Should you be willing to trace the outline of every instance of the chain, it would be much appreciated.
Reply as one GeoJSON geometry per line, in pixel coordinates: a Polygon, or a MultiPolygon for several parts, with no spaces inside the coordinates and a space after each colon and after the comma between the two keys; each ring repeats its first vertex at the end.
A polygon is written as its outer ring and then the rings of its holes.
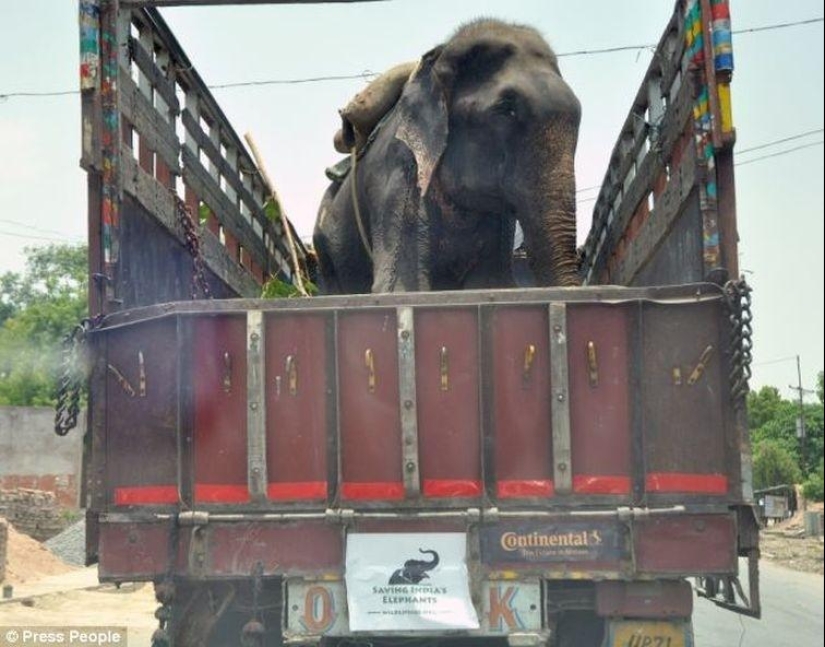
{"type": "Polygon", "coordinates": [[[212,297],[208,281],[205,272],[205,266],[195,222],[189,207],[178,195],[174,194],[178,219],[183,230],[184,242],[186,248],[193,260],[192,291],[192,300],[197,299],[199,294],[208,300],[212,297]]]}
{"type": "Polygon", "coordinates": [[[749,380],[752,374],[751,370],[752,354],[752,290],[743,277],[738,280],[728,282],[725,286],[725,294],[728,302],[729,318],[731,329],[731,359],[729,377],[731,389],[731,396],[737,406],[744,406],[746,397],[749,391],[749,380]]]}
{"type": "Polygon", "coordinates": [[[61,374],[59,380],[55,413],[55,433],[60,436],[65,436],[69,431],[77,426],[77,420],[80,409],[80,397],[85,375],[85,358],[81,355],[85,348],[86,334],[91,330],[99,326],[102,317],[84,319],[71,330],[63,339],[62,346],[61,374]]]}

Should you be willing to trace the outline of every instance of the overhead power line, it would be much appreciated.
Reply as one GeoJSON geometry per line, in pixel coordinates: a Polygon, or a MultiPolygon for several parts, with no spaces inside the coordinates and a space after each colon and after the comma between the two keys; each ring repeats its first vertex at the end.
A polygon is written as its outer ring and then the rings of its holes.
{"type": "Polygon", "coordinates": [[[774,153],[764,155],[744,161],[736,163],[735,166],[743,166],[755,162],[770,158],[777,157],[801,150],[824,144],[825,140],[819,140],[821,141],[812,142],[774,153]]]}
{"type": "Polygon", "coordinates": [[[745,149],[737,150],[736,153],[741,155],[742,154],[774,146],[775,145],[803,138],[811,135],[825,132],[825,128],[820,128],[818,129],[812,130],[788,137],[752,147],[745,149]]]}
{"type": "MultiPolygon", "coordinates": [[[[376,75],[371,72],[363,72],[359,74],[332,75],[291,79],[279,79],[235,82],[207,85],[211,89],[224,89],[273,85],[292,85],[344,80],[364,79],[376,75]]],[[[557,53],[557,57],[568,57],[587,56],[629,51],[636,51],[656,48],[655,42],[646,44],[630,45],[557,53]]],[[[734,35],[746,34],[797,27],[824,22],[825,17],[816,17],[798,21],[773,24],[738,30],[732,30],[734,35]]],[[[40,92],[28,91],[0,93],[0,100],[6,100],[12,98],[38,98],[74,95],[79,94],[79,90],[66,90],[62,91],[48,91],[40,92]]]]}
{"type": "MultiPolygon", "coordinates": [[[[735,162],[734,166],[743,166],[755,162],[770,158],[777,157],[823,144],[824,140],[804,144],[780,151],[759,156],[742,161],[735,162]]],[[[825,129],[821,128],[808,131],[745,149],[734,151],[738,154],[741,154],[767,148],[815,134],[825,132],[825,129]]],[[[594,196],[578,200],[577,203],[581,204],[596,201],[599,196],[594,196]]],[[[599,187],[593,186],[577,190],[577,193],[596,188],[601,188],[601,184],[599,187]]]]}

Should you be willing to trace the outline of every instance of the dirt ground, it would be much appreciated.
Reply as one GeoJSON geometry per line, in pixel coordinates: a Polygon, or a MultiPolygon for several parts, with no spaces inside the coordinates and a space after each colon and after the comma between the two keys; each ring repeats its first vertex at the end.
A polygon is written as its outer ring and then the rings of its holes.
{"type": "Polygon", "coordinates": [[[56,575],[73,571],[77,568],[64,563],[39,542],[16,530],[13,526],[9,523],[8,550],[5,583],[16,585],[32,582],[47,576],[56,575]]]}
{"type": "MultiPolygon", "coordinates": [[[[805,537],[804,522],[804,512],[798,511],[794,516],[778,524],[770,526],[762,530],[760,534],[760,549],[762,558],[776,563],[793,570],[823,575],[823,555],[825,551],[822,537],[816,538],[805,537]]],[[[807,510],[822,512],[823,503],[813,504],[808,503],[807,510]]]]}

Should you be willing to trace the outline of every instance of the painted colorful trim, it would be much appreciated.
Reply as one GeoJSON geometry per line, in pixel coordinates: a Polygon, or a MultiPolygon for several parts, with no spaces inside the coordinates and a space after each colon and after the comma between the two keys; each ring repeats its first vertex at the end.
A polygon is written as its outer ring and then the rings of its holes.
{"type": "Polygon", "coordinates": [[[465,497],[477,497],[482,495],[482,485],[480,481],[474,480],[455,480],[433,479],[425,479],[423,485],[423,493],[425,497],[440,498],[465,497]]]}
{"type": "Polygon", "coordinates": [[[80,55],[80,84],[81,90],[91,90],[96,88],[100,66],[100,13],[99,0],[80,0],[79,7],[80,55]]]}
{"type": "Polygon", "coordinates": [[[325,500],[328,492],[327,487],[327,483],[323,481],[317,482],[291,482],[269,483],[267,489],[267,495],[270,500],[325,500]]]}
{"type": "Polygon", "coordinates": [[[712,39],[714,59],[714,66],[717,73],[725,71],[732,72],[734,67],[730,13],[728,0],[711,0],[712,24],[712,39]]]}
{"type": "Polygon", "coordinates": [[[405,495],[405,491],[403,483],[399,482],[344,482],[341,487],[341,495],[343,499],[358,500],[399,500],[403,499],[405,495]]]}
{"type": "Polygon", "coordinates": [[[119,506],[130,505],[161,505],[176,504],[180,501],[177,486],[173,485],[157,485],[153,486],[142,486],[120,487],[114,489],[114,503],[119,506]]]}
{"type": "MultiPolygon", "coordinates": [[[[703,220],[703,259],[705,276],[710,277],[722,267],[717,205],[717,184],[715,150],[713,142],[713,117],[710,106],[710,95],[711,89],[705,70],[703,19],[700,0],[689,0],[685,10],[685,32],[686,46],[691,65],[700,82],[693,110],[695,144],[699,163],[704,166],[704,181],[699,184],[700,208],[703,220]]],[[[717,13],[723,15],[723,8],[718,8],[717,13]]]]}
{"type": "Polygon", "coordinates": [[[623,476],[578,475],[573,477],[573,492],[581,494],[606,495],[618,495],[629,494],[631,490],[631,477],[623,476]]]}
{"type": "Polygon", "coordinates": [[[509,480],[505,481],[499,481],[497,485],[497,494],[499,498],[549,497],[554,495],[554,485],[552,481],[548,480],[509,480]]]}
{"type": "Polygon", "coordinates": [[[117,3],[111,3],[100,13],[101,31],[101,60],[100,91],[102,123],[101,128],[102,157],[101,238],[103,270],[107,278],[106,285],[106,298],[112,301],[115,297],[115,268],[119,259],[120,191],[119,159],[121,142],[118,94],[118,77],[119,71],[117,36],[117,3]]]}
{"type": "Polygon", "coordinates": [[[646,491],[653,493],[682,493],[722,495],[727,494],[729,485],[727,477],[720,474],[670,473],[649,473],[646,477],[646,491]]]}
{"type": "Polygon", "coordinates": [[[199,503],[238,503],[250,501],[250,496],[247,485],[225,484],[195,484],[194,500],[199,503]]]}

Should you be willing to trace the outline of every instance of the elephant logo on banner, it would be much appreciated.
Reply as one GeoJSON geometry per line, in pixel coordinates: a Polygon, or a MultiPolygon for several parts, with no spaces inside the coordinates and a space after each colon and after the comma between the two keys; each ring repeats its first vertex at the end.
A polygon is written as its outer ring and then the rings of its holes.
{"type": "Polygon", "coordinates": [[[427,549],[418,549],[421,554],[429,554],[433,557],[429,560],[410,559],[404,562],[403,567],[395,570],[389,580],[390,585],[418,584],[425,579],[429,579],[427,572],[435,568],[439,562],[439,556],[436,551],[427,549]]]}

